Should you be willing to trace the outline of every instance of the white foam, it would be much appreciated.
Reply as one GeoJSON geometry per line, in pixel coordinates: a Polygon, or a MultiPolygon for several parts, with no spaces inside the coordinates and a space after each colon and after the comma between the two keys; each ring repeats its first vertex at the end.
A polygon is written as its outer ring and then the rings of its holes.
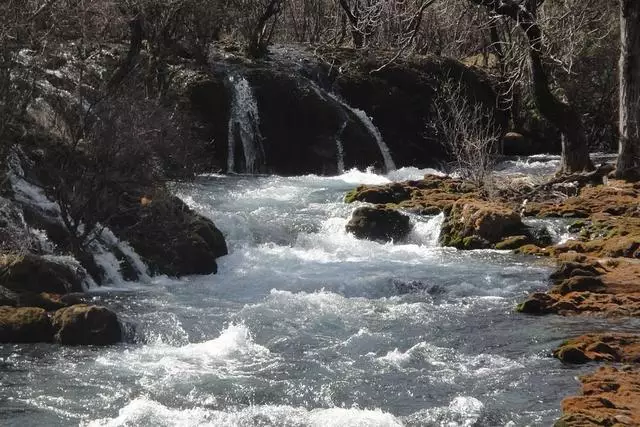
{"type": "Polygon", "coordinates": [[[154,383],[158,382],[167,387],[177,382],[186,381],[193,376],[197,378],[207,373],[212,373],[230,375],[238,370],[249,369],[253,364],[266,361],[271,355],[267,348],[254,342],[249,330],[244,324],[231,324],[223,330],[217,338],[199,343],[192,343],[176,347],[159,342],[154,343],[122,353],[111,353],[98,358],[97,363],[105,367],[122,366],[134,372],[144,374],[145,382],[154,383]]]}
{"type": "Polygon", "coordinates": [[[413,224],[412,230],[407,241],[414,243],[430,247],[434,247],[438,246],[442,227],[445,219],[444,213],[441,213],[425,221],[422,216],[413,216],[412,220],[413,224]]]}
{"type": "Polygon", "coordinates": [[[141,397],[132,401],[119,411],[119,415],[115,418],[98,420],[89,422],[83,425],[93,427],[111,427],[139,425],[151,425],[161,427],[194,427],[199,426],[234,427],[255,425],[257,420],[261,420],[260,425],[302,426],[313,427],[399,427],[403,425],[399,419],[378,409],[370,410],[353,408],[349,409],[341,408],[319,408],[310,410],[288,406],[267,405],[263,406],[250,406],[245,408],[225,411],[218,411],[199,408],[171,408],[145,397],[141,397]]]}

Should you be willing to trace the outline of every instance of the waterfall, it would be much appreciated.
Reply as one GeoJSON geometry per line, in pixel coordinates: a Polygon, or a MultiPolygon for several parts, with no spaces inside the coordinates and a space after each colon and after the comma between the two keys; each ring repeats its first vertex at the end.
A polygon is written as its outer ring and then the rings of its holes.
{"type": "Polygon", "coordinates": [[[96,229],[100,230],[90,244],[91,251],[97,264],[100,265],[105,273],[105,278],[107,283],[119,285],[125,282],[122,272],[122,264],[127,263],[133,270],[139,281],[148,282],[150,278],[147,266],[140,257],[129,244],[118,239],[109,228],[102,226],[98,224],[96,229]]]}
{"type": "Polygon", "coordinates": [[[384,161],[386,172],[389,172],[396,169],[396,167],[391,155],[388,147],[384,141],[378,128],[374,124],[371,118],[367,115],[365,111],[351,107],[345,104],[345,106],[351,110],[360,120],[364,126],[368,129],[369,133],[373,136],[377,143],[384,161]]]}
{"type": "Polygon", "coordinates": [[[364,111],[351,106],[334,94],[327,92],[328,96],[341,105],[357,117],[376,142],[382,155],[386,172],[394,171],[397,168],[393,160],[389,149],[383,139],[382,135],[369,116],[364,111]]]}
{"type": "Polygon", "coordinates": [[[265,158],[264,148],[262,143],[263,139],[259,127],[259,111],[256,98],[247,79],[242,76],[229,76],[229,82],[232,90],[230,116],[228,126],[228,153],[227,166],[228,172],[236,172],[236,164],[235,152],[238,141],[242,144],[245,163],[244,172],[253,173],[260,172],[264,166],[265,158]]]}
{"type": "Polygon", "coordinates": [[[345,173],[344,150],[342,140],[342,135],[348,123],[349,122],[345,119],[338,132],[335,139],[336,143],[337,155],[337,169],[339,174],[345,173]]]}

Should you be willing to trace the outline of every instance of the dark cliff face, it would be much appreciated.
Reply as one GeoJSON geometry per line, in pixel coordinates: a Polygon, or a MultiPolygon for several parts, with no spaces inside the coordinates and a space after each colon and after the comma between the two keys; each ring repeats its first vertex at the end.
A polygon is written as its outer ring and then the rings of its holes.
{"type": "Polygon", "coordinates": [[[494,114],[496,126],[503,129],[507,126],[507,114],[496,109],[496,95],[486,76],[478,70],[467,67],[454,60],[435,57],[418,57],[411,60],[391,65],[378,72],[371,73],[369,69],[375,69],[377,64],[372,64],[367,67],[359,67],[337,77],[335,87],[354,106],[368,112],[374,119],[392,153],[398,166],[415,166],[419,167],[434,166],[448,157],[446,152],[432,125],[436,120],[433,104],[438,92],[445,81],[450,80],[460,83],[463,93],[473,102],[479,102],[494,114]]]}
{"type": "MultiPolygon", "coordinates": [[[[290,175],[310,173],[336,174],[340,166],[364,168],[371,166],[383,171],[385,164],[379,144],[364,117],[369,116],[388,147],[396,166],[434,166],[446,159],[447,153],[430,124],[435,121],[433,103],[441,84],[448,79],[460,82],[463,91],[470,99],[481,103],[493,112],[498,128],[506,128],[507,114],[495,109],[496,96],[489,81],[480,71],[467,67],[456,61],[440,58],[422,57],[393,64],[378,72],[370,72],[384,62],[357,62],[344,53],[341,60],[349,63],[348,67],[330,66],[301,51],[288,56],[280,52],[272,58],[259,62],[214,58],[210,76],[193,83],[187,88],[192,110],[200,122],[202,140],[215,141],[207,147],[212,169],[227,171],[229,124],[234,93],[231,78],[241,76],[249,83],[257,104],[260,137],[265,160],[257,172],[290,175]]],[[[236,140],[234,156],[237,172],[245,172],[242,144],[236,140]]]]}

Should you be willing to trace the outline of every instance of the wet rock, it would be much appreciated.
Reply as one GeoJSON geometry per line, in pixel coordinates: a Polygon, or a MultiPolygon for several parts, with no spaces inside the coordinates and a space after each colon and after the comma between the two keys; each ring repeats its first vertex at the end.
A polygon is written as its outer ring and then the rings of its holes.
{"type": "Polygon", "coordinates": [[[531,238],[530,236],[521,235],[519,236],[512,236],[507,238],[500,242],[495,245],[495,248],[499,250],[510,250],[517,249],[523,246],[530,244],[531,238]]]}
{"type": "Polygon", "coordinates": [[[399,295],[412,293],[425,292],[432,295],[441,294],[445,292],[444,288],[441,286],[432,284],[419,280],[401,281],[403,280],[393,280],[394,289],[395,288],[399,295]]]}
{"type": "Polygon", "coordinates": [[[585,358],[591,361],[604,361],[620,363],[636,363],[640,362],[640,335],[628,333],[607,332],[603,333],[586,334],[569,340],[559,347],[554,352],[554,356],[564,361],[566,351],[576,349],[582,352],[585,358]]]}
{"type": "Polygon", "coordinates": [[[605,286],[600,278],[591,276],[573,276],[561,282],[554,290],[562,295],[565,295],[572,292],[600,292],[605,290],[605,286]]]}
{"type": "Polygon", "coordinates": [[[121,238],[125,239],[145,261],[153,272],[173,276],[217,273],[216,259],[228,253],[225,238],[210,220],[192,211],[186,204],[176,197],[160,197],[144,203],[135,204],[128,210],[123,210],[126,214],[114,216],[110,224],[112,231],[121,238]]]}
{"type": "Polygon", "coordinates": [[[516,310],[519,312],[529,314],[537,314],[537,315],[553,313],[554,311],[552,307],[556,302],[557,304],[557,299],[550,295],[545,293],[535,293],[522,303],[517,306],[516,310]]]}
{"type": "Polygon", "coordinates": [[[565,345],[559,349],[554,352],[554,356],[560,360],[565,363],[572,364],[583,364],[592,360],[586,355],[584,351],[577,347],[572,345],[565,345]]]}
{"type": "Polygon", "coordinates": [[[504,240],[513,236],[523,236],[531,238],[528,228],[523,224],[519,215],[509,208],[499,204],[476,200],[462,200],[455,202],[449,211],[441,232],[440,241],[445,246],[451,246],[461,249],[472,249],[491,248],[500,243],[507,244],[504,240]]]}
{"type": "Polygon", "coordinates": [[[408,216],[401,213],[393,209],[382,207],[362,207],[357,209],[353,212],[352,217],[346,226],[346,231],[355,235],[357,238],[383,242],[398,241],[405,239],[411,230],[410,220],[408,216]]]}
{"type": "Polygon", "coordinates": [[[389,204],[387,203],[397,204],[409,199],[414,188],[402,183],[394,183],[383,186],[360,186],[348,193],[345,197],[345,203],[351,203],[357,201],[366,202],[376,204],[389,204]]]}
{"type": "Polygon", "coordinates": [[[110,310],[104,307],[80,304],[57,310],[52,317],[52,324],[55,331],[55,341],[64,345],[111,345],[122,341],[123,333],[121,326],[116,314],[110,310]]]}
{"type": "Polygon", "coordinates": [[[0,342],[5,343],[22,343],[53,342],[53,330],[51,321],[46,311],[41,308],[18,308],[17,307],[0,307],[0,342]]]}
{"type": "Polygon", "coordinates": [[[36,293],[47,292],[58,294],[63,294],[71,292],[82,292],[83,279],[78,269],[73,266],[55,260],[51,258],[29,254],[20,255],[5,255],[0,257],[0,285],[17,292],[32,292],[36,293]]]}

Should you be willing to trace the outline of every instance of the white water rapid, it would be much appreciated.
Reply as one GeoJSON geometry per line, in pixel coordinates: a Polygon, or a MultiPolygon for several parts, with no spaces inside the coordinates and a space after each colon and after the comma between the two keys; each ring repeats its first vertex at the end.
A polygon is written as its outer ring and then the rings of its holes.
{"type": "MultiPolygon", "coordinates": [[[[578,386],[574,378],[589,368],[564,366],[548,355],[565,337],[593,328],[587,319],[527,316],[514,313],[514,306],[528,293],[545,288],[552,266],[540,260],[495,250],[461,251],[437,246],[443,216],[424,217],[410,214],[413,230],[406,243],[384,244],[356,239],[343,229],[353,210],[362,204],[346,205],[343,194],[360,184],[379,184],[418,178],[434,170],[402,168],[385,175],[353,170],[331,178],[311,175],[297,177],[204,175],[194,182],[175,184],[173,189],[188,205],[214,220],[227,238],[230,254],[219,259],[219,274],[181,278],[154,277],[134,290],[113,287],[111,291],[92,294],[94,302],[112,307],[124,318],[136,325],[134,342],[106,348],[63,348],[47,344],[0,346],[2,400],[0,424],[20,426],[155,426],[314,427],[326,426],[389,427],[507,427],[552,425],[559,416],[559,400],[578,386]]],[[[555,235],[561,235],[563,227],[558,221],[555,235]]]]}

